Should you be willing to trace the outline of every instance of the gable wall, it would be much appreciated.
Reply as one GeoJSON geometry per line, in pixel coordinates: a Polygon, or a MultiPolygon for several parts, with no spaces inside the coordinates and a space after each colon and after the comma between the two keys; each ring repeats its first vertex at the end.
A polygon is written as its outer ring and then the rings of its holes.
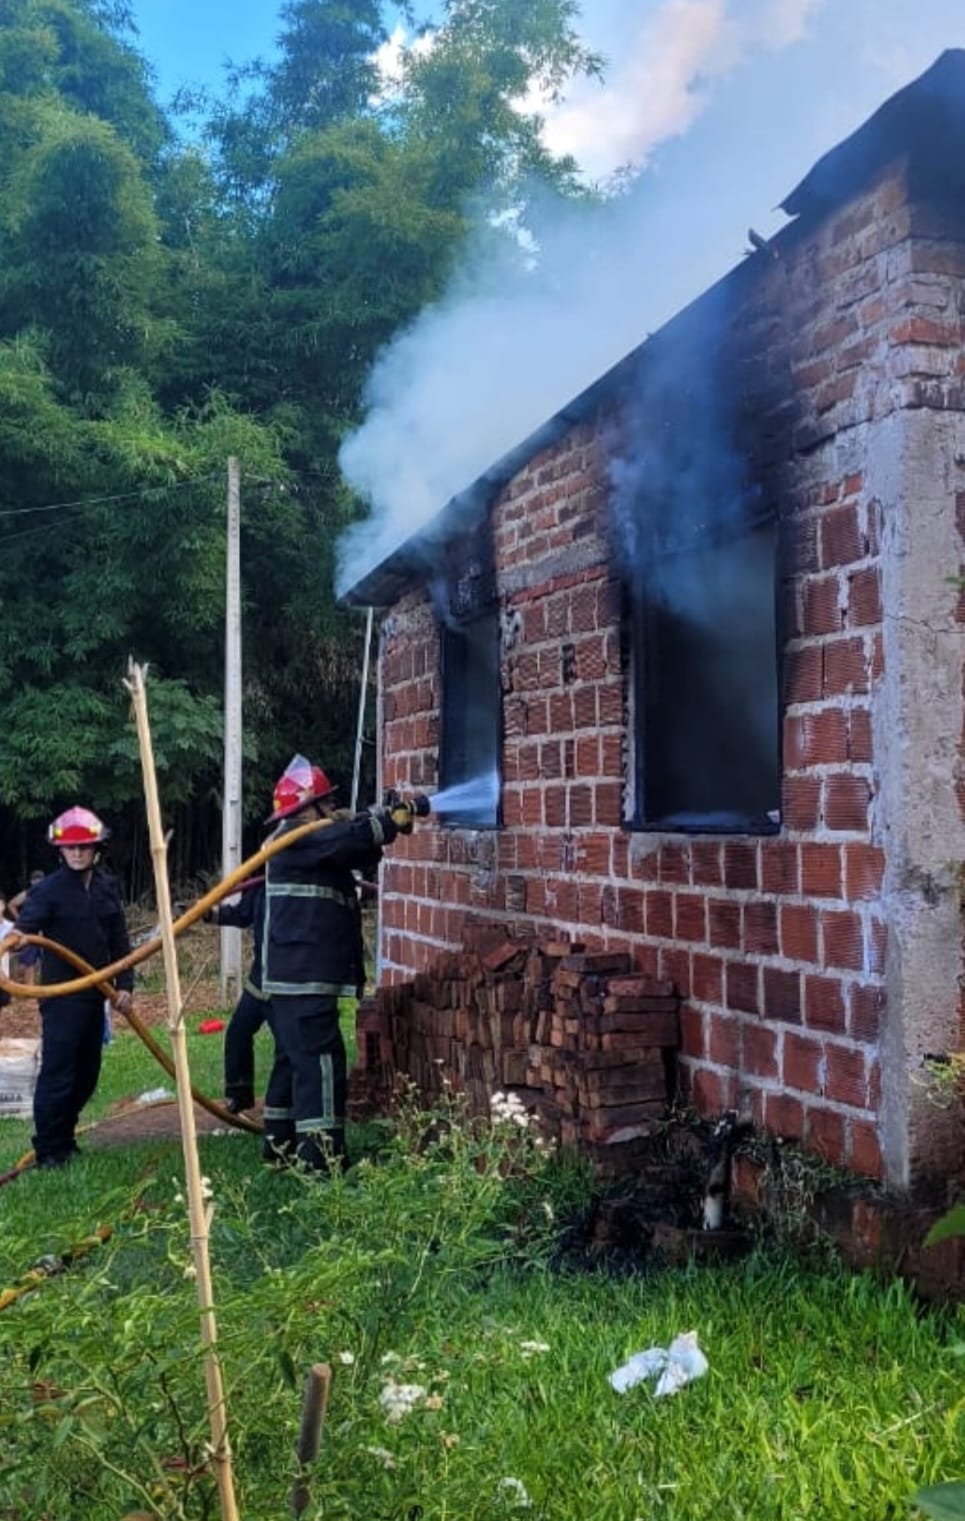
{"type": "MultiPolygon", "coordinates": [[[[789,228],[746,278],[726,339],[732,376],[759,422],[762,471],[779,503],[782,540],[780,614],[783,627],[783,830],[767,838],[631,834],[622,829],[628,761],[628,684],[621,652],[620,602],[607,535],[608,459],[621,422],[611,410],[585,422],[520,472],[496,500],[493,517],[502,618],[504,707],[503,830],[483,833],[428,827],[396,845],[384,868],[380,976],[387,984],[404,981],[459,944],[466,913],[513,920],[599,948],[629,950],[638,968],[672,980],[682,997],[681,1031],[686,1088],[704,1112],[747,1101],[761,1124],[871,1176],[906,1174],[903,1097],[889,1121],[882,1100],[882,1049],[889,1050],[896,1093],[921,1042],[895,1003],[912,995],[888,963],[897,859],[895,809],[882,790],[882,766],[893,764],[896,675],[888,687],[881,551],[908,491],[908,478],[879,490],[873,461],[908,413],[962,412],[961,316],[965,245],[961,230],[911,207],[903,174],[896,170],[818,229],[789,228]]],[[[434,786],[440,700],[438,637],[428,600],[416,592],[389,612],[381,629],[382,767],[384,785],[434,786]]],[[[956,619],[952,564],[935,568],[936,617],[956,619]]],[[[955,523],[956,482],[938,487],[935,511],[955,523]]],[[[944,976],[955,1005],[961,946],[953,944],[944,976]]],[[[935,1016],[947,1039],[951,1014],[935,1016]]],[[[948,720],[961,732],[961,706],[948,720]]]]}

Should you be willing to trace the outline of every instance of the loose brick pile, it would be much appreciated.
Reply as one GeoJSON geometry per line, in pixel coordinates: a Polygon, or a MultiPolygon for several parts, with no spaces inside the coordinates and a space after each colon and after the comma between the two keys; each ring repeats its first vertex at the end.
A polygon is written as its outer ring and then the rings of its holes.
{"type": "Polygon", "coordinates": [[[587,953],[582,946],[561,941],[513,937],[506,929],[474,931],[470,926],[462,952],[445,955],[432,973],[423,973],[407,983],[386,987],[360,1005],[358,1017],[358,1066],[352,1077],[352,1104],[356,1112],[386,1105],[401,1075],[412,1081],[429,1104],[448,1087],[465,1095],[472,1113],[488,1113],[495,1092],[512,1090],[537,1117],[544,1133],[618,1170],[622,1151],[644,1137],[665,1114],[673,1090],[678,1034],[678,1001],[670,983],[632,972],[630,958],[622,953],[587,953]]]}

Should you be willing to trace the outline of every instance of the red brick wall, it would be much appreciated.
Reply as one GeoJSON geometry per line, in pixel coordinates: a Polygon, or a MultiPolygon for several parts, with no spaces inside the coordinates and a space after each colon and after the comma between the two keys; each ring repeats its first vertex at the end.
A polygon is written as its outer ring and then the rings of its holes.
{"type": "MultiPolygon", "coordinates": [[[[390,984],[432,967],[443,951],[457,947],[467,909],[574,936],[592,948],[629,950],[638,969],[673,981],[682,999],[683,1072],[693,1099],[705,1112],[748,1100],[760,1123],[862,1173],[881,1174],[878,1122],[888,926],[882,891],[886,857],[876,819],[875,715],[883,671],[880,507],[863,482],[862,451],[877,420],[904,407],[961,406],[959,298],[965,250],[910,205],[903,177],[894,173],[822,226],[790,228],[742,281],[732,325],[738,363],[751,372],[779,355],[792,380],[793,407],[780,397],[769,435],[782,464],[783,828],[778,837],[697,837],[626,833],[628,675],[621,657],[620,606],[606,537],[607,439],[616,419],[605,411],[528,464],[499,495],[492,512],[503,623],[503,830],[483,834],[427,826],[393,848],[384,871],[380,975],[390,984]]],[[[437,634],[427,598],[413,592],[384,620],[381,657],[383,778],[386,786],[435,783],[440,693],[437,634]]]]}

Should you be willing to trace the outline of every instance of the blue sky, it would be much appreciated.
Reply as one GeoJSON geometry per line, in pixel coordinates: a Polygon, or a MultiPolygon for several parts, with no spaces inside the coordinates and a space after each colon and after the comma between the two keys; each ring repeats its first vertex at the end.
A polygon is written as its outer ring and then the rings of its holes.
{"type": "Polygon", "coordinates": [[[202,83],[218,87],[223,79],[223,65],[228,57],[238,63],[271,51],[277,29],[277,8],[273,0],[134,0],[133,9],[139,30],[139,47],[155,67],[159,93],[165,101],[182,85],[202,83]]]}

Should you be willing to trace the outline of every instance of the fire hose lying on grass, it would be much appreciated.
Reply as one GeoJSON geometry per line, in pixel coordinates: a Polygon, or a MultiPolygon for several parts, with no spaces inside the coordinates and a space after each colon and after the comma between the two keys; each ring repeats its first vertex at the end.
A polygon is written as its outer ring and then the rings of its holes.
{"type": "MultiPolygon", "coordinates": [[[[76,953],[42,935],[24,935],[18,943],[50,950],[82,974],[74,980],[37,987],[0,976],[0,988],[14,998],[36,998],[40,990],[45,1000],[64,996],[96,987],[115,1008],[119,994],[112,980],[122,972],[142,963],[163,948],[160,933],[145,941],[122,958],[101,969],[95,969],[76,953]]],[[[328,818],[307,822],[266,843],[173,922],[173,933],[177,938],[194,926],[206,913],[241,884],[262,865],[306,835],[333,823],[328,818]]],[[[415,818],[426,818],[430,811],[429,800],[419,793],[408,798],[394,792],[387,794],[385,802],[400,833],[410,833],[415,818]]],[[[120,1013],[169,1076],[175,1078],[175,1064],[144,1022],[131,1008],[120,1013]]],[[[242,1114],[237,1115],[191,1086],[192,1098],[212,1116],[238,1129],[261,1135],[262,1125],[242,1114]]],[[[33,1152],[28,1152],[9,1173],[0,1175],[0,1187],[34,1164],[33,1152]]]]}
{"type": "Polygon", "coordinates": [[[28,1293],[33,1291],[49,1278],[60,1275],[95,1248],[103,1244],[111,1238],[114,1229],[109,1225],[102,1225],[89,1235],[83,1238],[73,1246],[60,1254],[49,1254],[41,1258],[19,1277],[11,1287],[0,1290],[0,1311],[4,1310],[28,1293]]]}

